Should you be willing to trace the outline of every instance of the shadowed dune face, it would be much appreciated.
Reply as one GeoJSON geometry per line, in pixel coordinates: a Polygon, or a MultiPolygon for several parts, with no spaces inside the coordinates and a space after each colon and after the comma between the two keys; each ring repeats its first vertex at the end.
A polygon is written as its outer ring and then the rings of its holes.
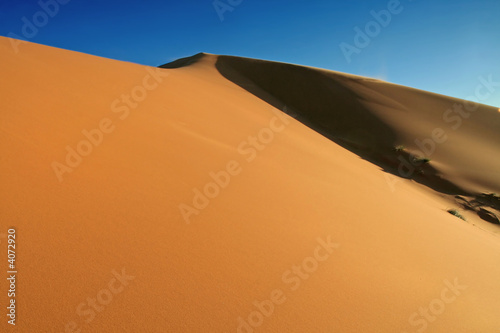
{"type": "Polygon", "coordinates": [[[484,192],[500,192],[500,156],[494,151],[500,144],[500,116],[495,108],[372,79],[301,66],[228,56],[218,56],[216,67],[223,76],[275,107],[289,106],[294,117],[318,132],[396,175],[412,179],[443,193],[478,195],[484,192]],[[432,162],[424,168],[411,162],[413,158],[427,159],[432,162]],[[403,154],[393,154],[394,148],[399,145],[405,147],[403,154]]]}
{"type": "Polygon", "coordinates": [[[282,109],[286,106],[290,114],[305,124],[329,138],[339,143],[350,143],[353,148],[359,148],[369,155],[373,152],[390,149],[397,140],[394,131],[364,105],[360,96],[355,91],[346,86],[342,77],[336,77],[328,76],[325,72],[315,69],[287,64],[225,56],[218,56],[216,67],[222,75],[277,108],[282,109]]]}
{"type": "MultiPolygon", "coordinates": [[[[0,38],[0,90],[3,106],[0,112],[0,246],[5,250],[7,228],[17,228],[19,287],[16,297],[17,321],[14,331],[22,333],[45,332],[215,332],[346,332],[413,333],[419,331],[443,333],[496,332],[500,326],[500,265],[499,235],[479,229],[472,218],[464,221],[448,213],[450,202],[424,187],[399,177],[395,188],[390,188],[383,171],[225,78],[216,68],[217,57],[210,54],[180,61],[172,68],[162,69],[121,62],[29,43],[16,55],[8,39],[0,38]],[[184,204],[197,208],[188,225],[179,207],[184,204]],[[52,166],[55,161],[67,165],[61,182],[52,166]],[[239,168],[228,177],[229,163],[239,168]]],[[[334,87],[352,92],[357,100],[349,102],[343,94],[335,95],[366,119],[375,111],[379,123],[392,128],[392,134],[374,133],[388,144],[396,133],[415,128],[385,109],[372,107],[376,94],[338,78],[334,84],[327,83],[327,72],[320,75],[300,69],[312,86],[318,81],[321,97],[334,87]]],[[[497,195],[486,195],[475,199],[461,198],[467,219],[475,212],[495,222],[490,211],[500,203],[497,195]]],[[[310,102],[287,98],[285,89],[277,89],[282,99],[272,103],[292,102],[299,117],[310,102]]],[[[428,165],[446,170],[447,163],[433,165],[435,158],[446,162],[457,154],[436,153],[428,165]]],[[[0,303],[6,311],[8,285],[6,278],[0,279],[0,303]]],[[[327,120],[328,107],[316,109],[320,120],[327,120]]],[[[12,332],[12,327],[2,320],[0,332],[12,332]]],[[[343,119],[345,126],[353,126],[355,119],[343,119]]],[[[332,122],[331,131],[344,130],[332,122]]],[[[267,83],[271,91],[280,82],[267,83]]]]}

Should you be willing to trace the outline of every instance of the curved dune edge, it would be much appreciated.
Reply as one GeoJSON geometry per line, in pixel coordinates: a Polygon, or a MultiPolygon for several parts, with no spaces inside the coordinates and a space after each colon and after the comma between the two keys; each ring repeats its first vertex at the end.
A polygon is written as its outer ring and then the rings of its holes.
{"type": "MultiPolygon", "coordinates": [[[[409,178],[443,193],[479,197],[484,193],[500,193],[500,159],[493,157],[500,142],[500,115],[497,108],[368,78],[302,66],[229,56],[218,56],[216,66],[220,73],[246,90],[276,106],[292,108],[296,118],[322,134],[400,177],[409,178]],[[413,163],[413,157],[430,160],[424,163],[413,163]]],[[[492,90],[481,76],[478,92],[492,90]]],[[[484,94],[479,94],[477,98],[481,99],[484,94]]],[[[498,201],[494,208],[499,209],[498,201]]]]}
{"type": "MultiPolygon", "coordinates": [[[[15,55],[7,38],[0,38],[3,105],[0,115],[1,181],[0,234],[12,225],[17,228],[19,261],[18,332],[65,332],[73,328],[88,332],[258,332],[414,332],[425,327],[428,332],[494,332],[500,327],[499,237],[474,226],[474,214],[465,222],[447,213],[449,201],[415,182],[394,176],[309,128],[220,74],[215,56],[202,56],[184,68],[158,69],[28,43],[15,55]],[[193,198],[216,178],[222,185],[206,207],[184,219],[179,205],[193,206],[193,198]],[[91,137],[95,142],[87,156],[66,160],[71,149],[83,151],[91,137]],[[262,149],[250,149],[253,136],[268,138],[262,149]],[[61,183],[54,170],[54,161],[71,169],[63,174],[61,183]],[[146,91],[145,98],[129,98],[141,92],[146,91]]],[[[356,94],[362,97],[359,107],[373,111],[372,116],[394,131],[381,137],[402,140],[385,109],[376,113],[367,105],[380,104],[380,99],[371,100],[364,89],[379,82],[366,81],[356,94]]],[[[447,180],[466,179],[475,187],[488,180],[487,172],[477,181],[458,169],[450,169],[447,180]]],[[[454,152],[439,152],[432,159],[439,170],[448,170],[454,152]]],[[[352,134],[344,142],[357,144],[357,154],[367,148],[352,134]]],[[[404,105],[400,97],[392,97],[391,105],[404,105]]],[[[476,162],[486,166],[495,163],[484,158],[476,162]]],[[[284,109],[292,113],[301,111],[291,105],[284,109]]],[[[1,280],[0,290],[7,290],[6,280],[1,280]]],[[[0,303],[6,304],[6,294],[1,292],[0,303]]],[[[12,329],[2,320],[2,331],[12,329]]],[[[344,89],[355,90],[351,81],[344,89]]]]}

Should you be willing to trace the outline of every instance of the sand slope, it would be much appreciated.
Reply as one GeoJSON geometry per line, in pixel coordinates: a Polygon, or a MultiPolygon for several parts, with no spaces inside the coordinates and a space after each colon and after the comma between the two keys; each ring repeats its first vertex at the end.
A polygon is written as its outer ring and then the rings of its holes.
{"type": "MultiPolygon", "coordinates": [[[[15,225],[18,235],[18,332],[277,332],[418,332],[498,332],[500,297],[500,244],[498,236],[446,213],[450,203],[430,189],[403,178],[393,187],[387,180],[397,178],[366,159],[382,156],[393,141],[408,146],[415,131],[434,125],[431,114],[414,127],[415,115],[403,121],[380,104],[379,93],[409,109],[414,95],[427,103],[445,98],[397,87],[320,71],[303,79],[315,84],[315,75],[346,82],[328,87],[346,108],[354,103],[366,123],[376,120],[377,145],[370,146],[357,135],[341,139],[359,152],[368,151],[364,159],[293,118],[284,116],[280,108],[300,118],[305,115],[299,99],[270,91],[259,82],[254,84],[269,95],[260,97],[228,79],[231,74],[250,80],[256,79],[240,72],[227,73],[235,65],[216,56],[202,55],[183,68],[156,69],[33,44],[23,45],[22,51],[15,55],[8,39],[0,38],[3,108],[0,117],[1,184],[0,233],[15,225]],[[212,199],[204,200],[195,195],[215,178],[223,185],[207,185],[212,199]],[[351,102],[343,92],[364,97],[351,102]],[[197,212],[186,216],[186,206],[197,212]],[[73,149],[87,156],[74,156],[73,149]]],[[[452,136],[490,153],[498,147],[495,127],[499,118],[483,105],[481,115],[452,136]],[[483,147],[473,145],[471,127],[493,139],[487,145],[482,137],[474,137],[483,147]]],[[[497,168],[475,173],[456,167],[445,175],[455,184],[492,191],[498,188],[497,168]]],[[[443,144],[432,158],[441,173],[455,165],[456,151],[443,144]]],[[[476,164],[494,168],[498,162],[478,154],[476,164]]],[[[2,279],[0,302],[6,304],[7,283],[2,279]]],[[[270,87],[280,87],[279,76],[268,74],[271,79],[270,87]]],[[[15,330],[3,318],[2,332],[15,330]]],[[[355,125],[355,118],[346,116],[344,126],[355,125]]],[[[318,96],[302,103],[322,104],[318,96]]],[[[339,128],[327,127],[334,140],[339,128]]]]}

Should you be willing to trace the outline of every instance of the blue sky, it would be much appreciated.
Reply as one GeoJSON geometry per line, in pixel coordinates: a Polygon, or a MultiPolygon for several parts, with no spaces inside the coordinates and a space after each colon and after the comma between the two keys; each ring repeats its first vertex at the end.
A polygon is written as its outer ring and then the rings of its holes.
{"type": "MultiPolygon", "coordinates": [[[[6,36],[12,33],[29,41],[121,60],[156,66],[178,58],[202,52],[242,56],[301,64],[383,79],[388,81],[461,98],[474,96],[476,88],[480,83],[479,76],[499,83],[489,97],[480,101],[486,104],[500,106],[500,0],[399,0],[380,1],[266,0],[218,0],[216,10],[213,0],[145,1],[59,0],[58,9],[51,5],[47,7],[53,16],[38,14],[38,25],[36,33],[23,31],[26,20],[33,24],[38,11],[44,10],[38,1],[19,0],[0,3],[0,35],[6,36]],[[355,43],[356,27],[365,35],[367,26],[372,29],[366,39],[355,43]],[[356,48],[347,58],[339,45],[349,45],[356,48]],[[386,14],[378,24],[372,13],[390,13],[390,23],[386,14]]],[[[52,3],[57,0],[42,0],[41,3],[52,3]]]]}

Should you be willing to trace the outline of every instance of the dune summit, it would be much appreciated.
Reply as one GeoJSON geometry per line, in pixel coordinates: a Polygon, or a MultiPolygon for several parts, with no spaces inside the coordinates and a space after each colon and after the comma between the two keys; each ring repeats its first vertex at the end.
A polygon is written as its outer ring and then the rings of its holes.
{"type": "MultiPolygon", "coordinates": [[[[8,38],[0,38],[3,106],[0,125],[1,172],[0,245],[6,250],[8,228],[16,230],[17,274],[15,327],[7,322],[9,280],[0,281],[0,301],[5,311],[1,332],[291,332],[498,332],[500,307],[500,247],[498,218],[500,117],[495,108],[367,78],[313,68],[234,57],[201,54],[154,68],[28,43],[16,55],[8,38]]],[[[478,81],[479,100],[495,89],[493,77],[478,81]]]]}

